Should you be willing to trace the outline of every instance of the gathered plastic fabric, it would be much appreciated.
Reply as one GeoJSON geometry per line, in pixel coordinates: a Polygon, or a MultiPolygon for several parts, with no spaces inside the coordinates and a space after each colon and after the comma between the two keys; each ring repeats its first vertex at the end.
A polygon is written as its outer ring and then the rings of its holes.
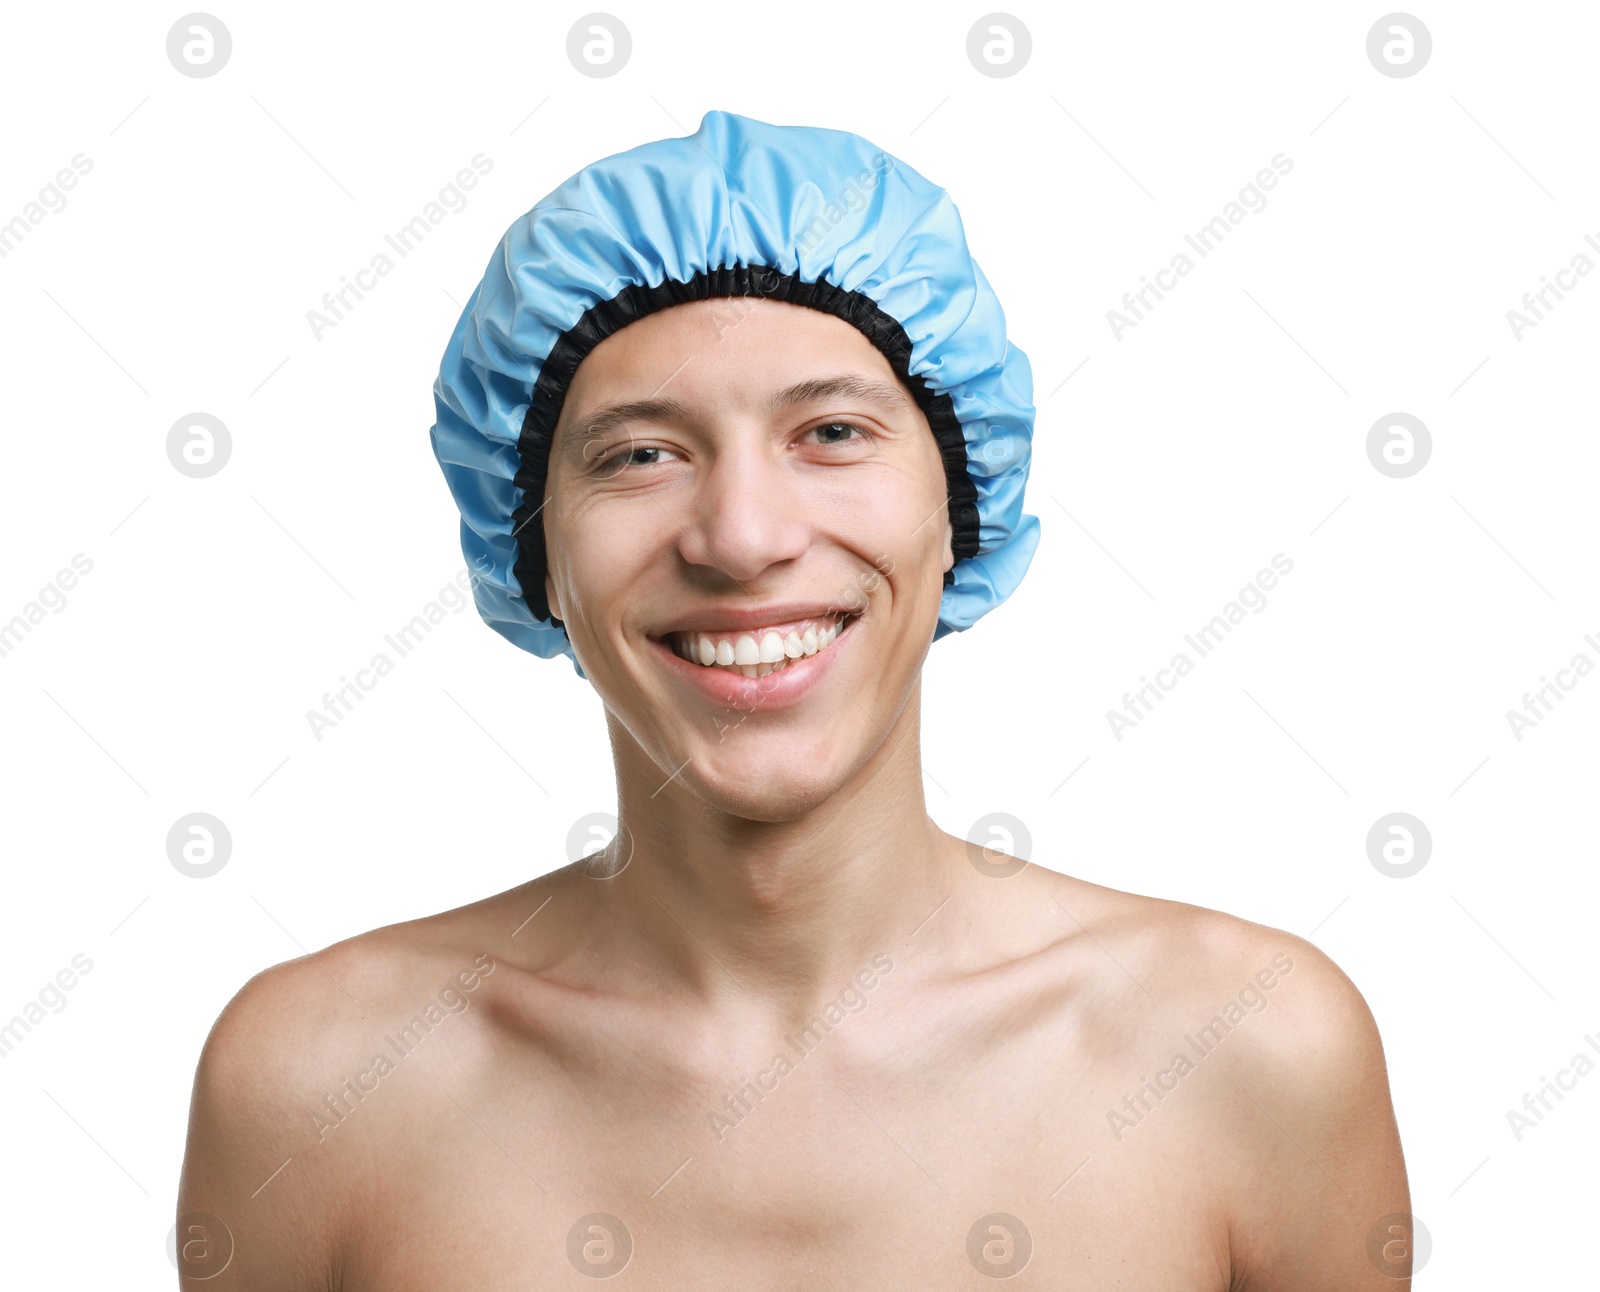
{"type": "Polygon", "coordinates": [[[1023,512],[1034,413],[1031,369],[1025,353],[1008,342],[1001,304],[969,252],[957,208],[944,190],[857,134],[830,129],[776,125],[712,110],[693,135],[654,141],[596,161],[566,180],[508,228],[450,336],[435,385],[434,449],[462,517],[461,536],[478,610],[488,624],[516,645],[544,658],[565,654],[583,676],[563,627],[545,603],[542,501],[550,441],[571,376],[593,346],[634,319],[683,300],[761,295],[829,311],[858,327],[881,350],[927,414],[945,461],[956,564],[946,578],[934,640],[969,627],[1016,589],[1040,539],[1038,519],[1023,512]]]}

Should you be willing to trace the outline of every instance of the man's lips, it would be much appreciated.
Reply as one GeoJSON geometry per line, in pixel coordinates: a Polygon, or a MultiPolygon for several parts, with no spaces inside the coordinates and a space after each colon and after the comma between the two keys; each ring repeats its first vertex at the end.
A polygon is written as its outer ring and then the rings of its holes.
{"type": "Polygon", "coordinates": [[[728,634],[747,633],[759,629],[784,627],[808,620],[819,621],[838,620],[858,612],[859,607],[844,607],[831,602],[779,602],[753,605],[746,601],[704,607],[649,630],[647,635],[657,640],[679,632],[703,632],[709,634],[728,634]]]}
{"type": "Polygon", "coordinates": [[[761,676],[749,677],[734,668],[703,665],[686,659],[676,653],[670,641],[653,639],[651,643],[653,651],[670,673],[714,703],[747,715],[760,710],[778,710],[794,705],[807,695],[840,660],[858,635],[854,629],[860,615],[850,617],[829,645],[813,654],[785,660],[781,666],[761,676]]]}

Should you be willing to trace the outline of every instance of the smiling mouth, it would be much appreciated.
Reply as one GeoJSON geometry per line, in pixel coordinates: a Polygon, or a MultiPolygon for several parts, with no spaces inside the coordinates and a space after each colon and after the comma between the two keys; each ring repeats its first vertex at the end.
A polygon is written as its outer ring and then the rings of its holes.
{"type": "Polygon", "coordinates": [[[861,616],[847,612],[824,618],[810,618],[748,630],[726,631],[689,630],[669,633],[661,640],[685,661],[707,668],[737,672],[748,678],[762,677],[781,670],[791,663],[823,652],[861,616]]]}

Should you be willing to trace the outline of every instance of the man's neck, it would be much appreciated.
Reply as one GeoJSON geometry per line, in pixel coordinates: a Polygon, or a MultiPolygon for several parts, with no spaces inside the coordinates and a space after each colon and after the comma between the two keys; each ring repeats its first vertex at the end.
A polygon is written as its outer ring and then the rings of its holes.
{"type": "Polygon", "coordinates": [[[920,926],[949,897],[959,877],[959,846],[927,816],[920,767],[918,707],[914,696],[877,749],[849,780],[816,806],[787,821],[752,820],[717,810],[676,777],[663,788],[661,771],[623,731],[612,730],[619,789],[619,820],[629,854],[625,871],[599,883],[605,917],[652,966],[707,1002],[745,1016],[784,1019],[811,1011],[920,926]]]}

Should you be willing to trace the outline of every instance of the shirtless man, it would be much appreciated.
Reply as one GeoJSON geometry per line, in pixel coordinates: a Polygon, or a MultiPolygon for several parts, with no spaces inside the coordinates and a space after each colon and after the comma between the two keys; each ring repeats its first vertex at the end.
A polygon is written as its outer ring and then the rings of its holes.
{"type": "Polygon", "coordinates": [[[181,1285],[255,1292],[584,1288],[605,1277],[639,1289],[972,1289],[1003,1277],[1023,1288],[1291,1292],[1409,1287],[1409,1195],[1378,1034],[1359,992],[1306,940],[1216,912],[1095,886],[948,835],[927,816],[919,761],[921,676],[953,557],[944,468],[926,415],[880,349],[841,317],[780,300],[753,300],[686,302],[651,312],[601,340],[577,366],[554,429],[545,489],[546,600],[605,706],[617,775],[620,831],[605,852],[469,906],[370,932],[256,975],[219,1017],[199,1061],[178,1211],[181,1285]],[[714,645],[769,627],[801,643],[773,670],[716,665],[714,645]]]}

